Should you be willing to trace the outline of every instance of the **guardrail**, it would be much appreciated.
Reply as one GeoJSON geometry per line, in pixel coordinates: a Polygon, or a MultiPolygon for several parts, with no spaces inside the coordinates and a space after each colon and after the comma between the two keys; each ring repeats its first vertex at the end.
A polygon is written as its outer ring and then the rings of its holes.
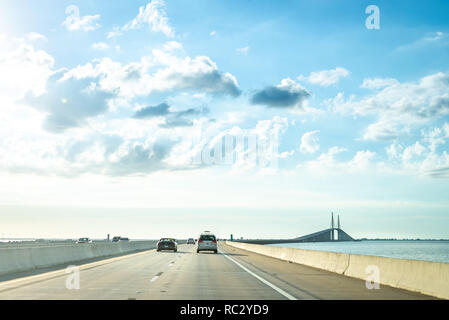
{"type": "Polygon", "coordinates": [[[138,241],[111,243],[112,242],[96,242],[83,244],[71,243],[64,245],[59,244],[43,246],[23,247],[0,247],[0,275],[30,271],[41,268],[53,267],[58,265],[71,264],[91,259],[103,258],[140,251],[154,249],[158,240],[151,240],[149,241],[138,241]]]}
{"type": "MultiPolygon", "coordinates": [[[[20,241],[4,242],[0,242],[0,249],[21,248],[25,248],[46,247],[67,246],[71,246],[75,244],[77,240],[47,240],[43,241],[20,241]]],[[[92,243],[111,243],[111,241],[105,240],[93,240],[92,243]]],[[[157,240],[131,240],[130,242],[155,241],[157,240]]]]}

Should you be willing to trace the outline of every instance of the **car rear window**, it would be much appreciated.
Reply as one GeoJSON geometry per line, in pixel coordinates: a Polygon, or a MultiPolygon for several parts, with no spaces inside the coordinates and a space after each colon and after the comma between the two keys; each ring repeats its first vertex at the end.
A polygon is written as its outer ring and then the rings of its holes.
{"type": "Polygon", "coordinates": [[[200,238],[200,240],[207,241],[212,241],[216,240],[215,237],[216,236],[210,235],[201,235],[200,238]]]}

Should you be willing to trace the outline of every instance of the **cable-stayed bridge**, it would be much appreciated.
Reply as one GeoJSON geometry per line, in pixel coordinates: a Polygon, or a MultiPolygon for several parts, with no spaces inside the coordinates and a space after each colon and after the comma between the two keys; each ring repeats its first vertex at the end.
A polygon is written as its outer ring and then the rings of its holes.
{"type": "Polygon", "coordinates": [[[234,240],[232,241],[240,242],[260,244],[266,244],[289,243],[316,242],[346,241],[357,241],[347,233],[341,229],[340,220],[339,216],[337,216],[337,223],[335,226],[334,216],[332,212],[330,228],[316,232],[303,236],[292,239],[252,239],[234,240]]]}

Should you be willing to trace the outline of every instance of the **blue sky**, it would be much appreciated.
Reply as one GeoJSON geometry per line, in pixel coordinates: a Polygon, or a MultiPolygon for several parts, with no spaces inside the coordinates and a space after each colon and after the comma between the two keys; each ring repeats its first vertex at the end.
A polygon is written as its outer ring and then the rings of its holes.
{"type": "Polygon", "coordinates": [[[327,227],[331,210],[341,214],[346,232],[357,237],[422,237],[449,238],[449,205],[447,194],[449,171],[449,40],[448,3],[444,1],[413,2],[405,1],[202,1],[42,1],[0,1],[0,189],[1,233],[11,236],[50,237],[78,237],[85,227],[87,236],[101,237],[110,232],[127,233],[130,237],[157,238],[167,228],[177,237],[186,237],[209,228],[226,237],[229,233],[249,237],[293,237],[327,227]],[[233,136],[233,163],[219,164],[214,152],[205,157],[205,151],[215,148],[228,136],[233,136]],[[267,154],[257,154],[243,141],[250,136],[277,146],[267,154]],[[380,29],[368,29],[365,24],[367,5],[377,5],[380,13],[380,29]],[[84,225],[84,221],[98,222],[95,228],[84,225]]]}

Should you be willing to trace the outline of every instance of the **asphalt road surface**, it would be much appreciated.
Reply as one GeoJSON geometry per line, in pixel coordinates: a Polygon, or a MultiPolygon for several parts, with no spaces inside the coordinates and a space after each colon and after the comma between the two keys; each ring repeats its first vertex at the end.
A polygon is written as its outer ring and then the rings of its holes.
{"type": "Polygon", "coordinates": [[[76,289],[76,273],[67,273],[65,269],[0,282],[0,299],[31,299],[45,300],[50,299],[63,300],[118,299],[197,300],[260,300],[341,299],[434,299],[428,296],[380,285],[380,290],[367,290],[364,281],[347,277],[324,271],[263,256],[220,244],[218,254],[204,252],[197,254],[194,245],[179,245],[177,253],[149,251],[95,262],[79,266],[79,289],[76,289]]]}

